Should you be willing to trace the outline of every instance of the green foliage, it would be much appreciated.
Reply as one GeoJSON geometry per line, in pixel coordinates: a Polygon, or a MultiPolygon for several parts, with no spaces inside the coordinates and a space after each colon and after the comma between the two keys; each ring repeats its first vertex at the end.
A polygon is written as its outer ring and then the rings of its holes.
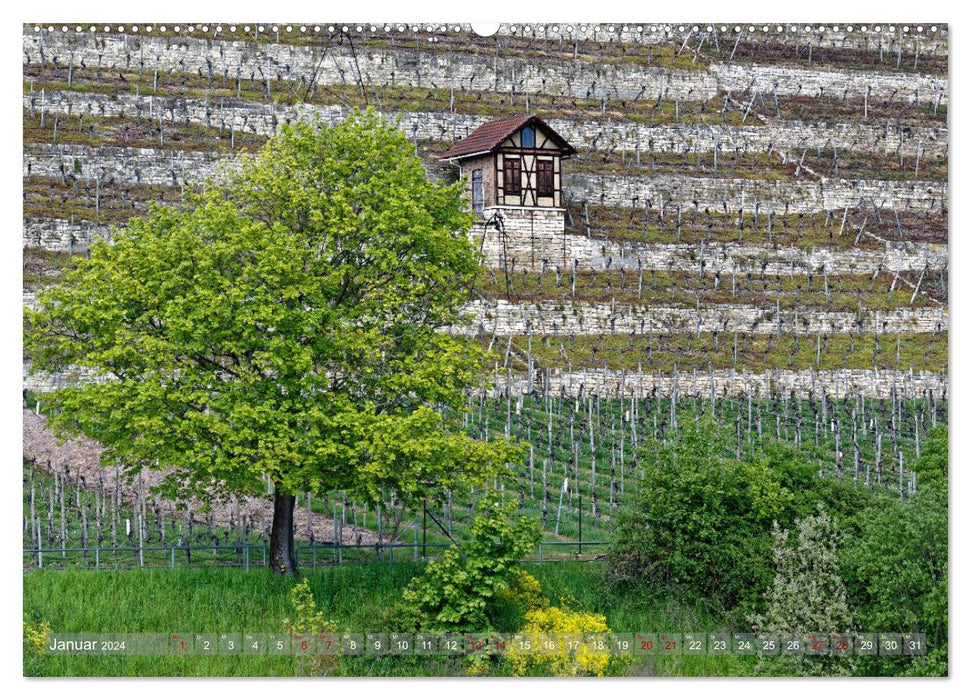
{"type": "Polygon", "coordinates": [[[317,634],[327,632],[334,632],[337,624],[327,619],[325,615],[318,608],[308,581],[305,577],[301,582],[295,585],[291,591],[290,596],[291,603],[297,616],[292,620],[286,617],[283,621],[283,626],[286,631],[292,634],[317,634]]]}
{"type": "Polygon", "coordinates": [[[925,439],[920,457],[915,460],[911,467],[918,475],[918,486],[927,485],[939,485],[943,483],[945,490],[948,476],[948,429],[946,424],[941,424],[932,429],[925,439]]]}
{"type": "Polygon", "coordinates": [[[520,629],[526,621],[526,615],[529,611],[539,609],[549,605],[549,601],[543,594],[541,585],[537,579],[524,569],[519,569],[512,572],[508,586],[500,591],[496,597],[496,613],[493,617],[492,621],[496,629],[520,629]]]}
{"type": "Polygon", "coordinates": [[[24,610],[23,621],[23,629],[25,649],[26,652],[38,654],[43,653],[53,633],[52,625],[44,619],[36,623],[30,621],[28,613],[24,610]]]}
{"type": "MultiPolygon", "coordinates": [[[[860,535],[848,546],[841,559],[851,601],[858,613],[858,626],[863,630],[905,633],[914,632],[927,634],[927,657],[878,658],[865,660],[864,672],[874,675],[898,675],[902,672],[914,675],[948,675],[948,513],[947,480],[939,483],[923,487],[908,501],[893,501],[880,508],[866,509],[859,517],[860,535]]],[[[941,443],[946,455],[946,439],[941,443]]]]}
{"type": "MultiPolygon", "coordinates": [[[[33,621],[46,620],[59,632],[132,633],[187,629],[196,632],[281,632],[280,620],[294,614],[290,593],[295,582],[260,569],[248,572],[236,567],[194,567],[109,570],[58,570],[46,568],[23,573],[24,603],[33,621]]],[[[727,619],[713,614],[701,600],[692,606],[680,606],[666,600],[616,594],[598,585],[603,562],[564,562],[553,565],[546,563],[525,566],[542,583],[542,590],[563,610],[562,597],[576,598],[569,608],[603,614],[611,630],[646,630],[689,631],[730,628],[727,619]]],[[[125,657],[45,654],[24,656],[24,676],[289,676],[298,671],[296,655],[177,655],[125,657]]],[[[423,567],[412,562],[355,566],[324,566],[305,571],[319,606],[345,629],[378,631],[380,613],[400,599],[401,591],[423,567]]],[[[466,673],[466,658],[441,655],[406,657],[344,654],[333,674],[348,676],[452,676],[466,673]]],[[[630,670],[657,676],[734,676],[751,674],[754,656],[659,656],[630,670]]],[[[508,666],[492,667],[492,673],[509,674],[508,666]]]]}
{"type": "Polygon", "coordinates": [[[708,417],[679,416],[679,436],[676,441],[648,443],[640,455],[645,471],[638,495],[623,511],[608,557],[609,581],[624,588],[645,590],[659,586],[682,591],[690,597],[710,597],[730,608],[742,602],[751,610],[772,581],[772,523],[789,528],[797,518],[812,514],[818,501],[835,513],[854,512],[874,499],[863,487],[833,479],[821,479],[806,453],[781,443],[765,442],[755,453],[740,460],[726,454],[724,446],[734,444],[734,435],[717,427],[708,417]]]}
{"type": "MultiPolygon", "coordinates": [[[[773,530],[774,545],[773,552],[775,578],[765,595],[763,612],[749,616],[749,620],[756,631],[770,633],[849,633],[853,628],[853,616],[847,601],[846,587],[841,577],[837,552],[843,539],[836,523],[819,504],[815,515],[797,519],[795,538],[774,523],[773,530]]],[[[782,656],[765,658],[760,665],[762,672],[772,675],[845,675],[855,668],[855,659],[851,657],[812,657],[782,656]]]]}
{"type": "Polygon", "coordinates": [[[104,461],[119,461],[130,471],[153,465],[172,470],[158,490],[170,497],[265,493],[265,477],[283,494],[341,488],[375,502],[390,498],[393,491],[400,504],[420,495],[433,503],[458,483],[477,482],[500,473],[516,453],[503,439],[482,443],[447,429],[434,406],[458,406],[465,389],[478,381],[482,352],[474,342],[434,330],[457,322],[462,301],[478,267],[478,256],[465,235],[472,221],[459,184],[430,183],[405,134],[371,112],[354,114],[337,125],[288,124],[255,155],[241,157],[241,167],[186,195],[189,207],[159,208],[115,234],[114,245],[97,243],[60,286],[39,295],[37,311],[25,310],[25,348],[35,371],[77,366],[92,368],[108,380],[53,392],[50,424],[62,435],[84,433],[105,445],[104,461]]]}
{"type": "Polygon", "coordinates": [[[447,550],[441,559],[430,563],[421,575],[413,579],[403,593],[403,601],[395,610],[396,617],[406,629],[426,631],[465,631],[486,630],[502,609],[501,595],[523,578],[516,564],[537,545],[540,536],[538,524],[528,517],[511,521],[517,505],[512,502],[475,519],[471,529],[471,537],[460,550],[454,547],[447,550]]]}
{"type": "MultiPolygon", "coordinates": [[[[310,637],[324,633],[335,633],[336,623],[326,618],[323,612],[319,610],[308,581],[305,577],[301,582],[295,585],[290,593],[290,600],[296,614],[294,619],[287,618],[283,619],[283,629],[290,634],[310,637]]],[[[314,676],[324,675],[333,671],[339,661],[335,654],[311,654],[308,659],[302,656],[296,670],[303,674],[314,676]]]]}
{"type": "Polygon", "coordinates": [[[621,513],[618,531],[608,557],[611,582],[634,590],[661,587],[688,589],[732,603],[755,588],[764,589],[770,548],[768,533],[771,522],[789,511],[795,497],[772,473],[769,460],[740,463],[721,455],[721,446],[731,440],[706,418],[696,423],[688,418],[681,423],[679,439],[665,444],[653,443],[642,452],[645,474],[638,497],[621,513]]]}

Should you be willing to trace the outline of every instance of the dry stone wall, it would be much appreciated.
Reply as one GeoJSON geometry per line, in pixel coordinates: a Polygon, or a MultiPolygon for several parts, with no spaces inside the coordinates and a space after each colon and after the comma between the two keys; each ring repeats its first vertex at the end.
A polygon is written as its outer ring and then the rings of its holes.
{"type": "Polygon", "coordinates": [[[253,81],[265,75],[288,81],[328,84],[402,85],[525,93],[548,93],[581,98],[638,98],[645,96],[687,100],[709,100],[721,91],[738,94],[750,89],[779,95],[822,94],[861,96],[869,87],[871,96],[886,99],[893,94],[937,96],[947,104],[947,78],[876,71],[864,73],[858,71],[714,63],[709,69],[687,70],[643,66],[635,62],[618,65],[598,65],[594,62],[565,60],[552,56],[542,61],[525,62],[518,59],[429,51],[386,51],[364,46],[358,49],[332,44],[326,48],[241,41],[209,41],[191,38],[74,34],[62,37],[26,33],[23,42],[24,64],[55,62],[62,66],[81,65],[110,69],[127,69],[236,77],[237,73],[253,81]]]}
{"type": "MultiPolygon", "coordinates": [[[[856,208],[862,204],[920,212],[942,212],[947,208],[948,187],[944,182],[906,182],[875,180],[835,180],[824,178],[819,182],[784,180],[776,181],[721,177],[698,177],[671,175],[616,176],[566,172],[563,177],[565,197],[574,201],[587,201],[606,206],[659,208],[664,204],[679,204],[717,211],[749,210],[759,203],[762,212],[793,213],[856,208]]],[[[232,159],[225,160],[217,153],[140,148],[92,147],[47,144],[24,147],[23,172],[25,177],[63,178],[69,175],[105,182],[112,179],[121,183],[179,187],[214,176],[223,167],[237,167],[232,159]]],[[[427,163],[429,172],[440,176],[449,170],[441,163],[427,163]]]]}
{"type": "Polygon", "coordinates": [[[74,223],[63,219],[41,218],[24,218],[23,247],[63,252],[80,252],[86,249],[95,238],[100,237],[110,242],[112,235],[111,226],[85,221],[74,223]]]}
{"type": "MultiPolygon", "coordinates": [[[[502,235],[493,228],[484,228],[482,220],[472,231],[472,238],[485,256],[484,263],[490,267],[540,271],[558,269],[567,273],[576,262],[577,270],[637,269],[700,273],[785,275],[796,274],[861,274],[879,270],[891,273],[942,269],[949,260],[946,245],[887,242],[883,248],[818,248],[808,249],[785,246],[742,244],[655,244],[619,243],[602,239],[563,233],[558,222],[534,228],[530,236],[507,236],[504,245],[502,235]]],[[[111,226],[84,221],[72,222],[63,219],[27,218],[24,222],[23,247],[72,252],[82,252],[94,237],[100,236],[110,240],[111,226]]]]}
{"type": "Polygon", "coordinates": [[[576,263],[577,269],[651,269],[732,274],[761,273],[773,275],[802,274],[860,274],[881,270],[893,272],[943,268],[948,260],[947,245],[887,242],[882,248],[801,248],[768,244],[767,239],[764,245],[732,243],[724,244],[646,244],[631,242],[621,243],[599,238],[553,232],[531,237],[508,237],[504,244],[502,236],[493,229],[476,230],[474,234],[485,257],[486,266],[501,268],[506,264],[515,269],[545,270],[557,267],[566,272],[576,263]]]}
{"type": "Polygon", "coordinates": [[[774,304],[763,308],[743,304],[704,307],[700,309],[653,304],[606,303],[594,304],[549,299],[537,302],[512,302],[500,298],[494,302],[472,301],[464,307],[470,319],[464,327],[449,329],[455,332],[482,335],[560,335],[678,333],[734,333],[804,335],[843,333],[938,333],[948,330],[948,314],[944,308],[897,308],[890,310],[864,310],[863,314],[815,309],[778,311],[774,304]]]}
{"type": "Polygon", "coordinates": [[[598,370],[534,372],[533,378],[496,372],[492,379],[492,393],[532,394],[547,391],[553,395],[580,397],[595,395],[603,397],[624,396],[666,398],[678,396],[749,396],[763,398],[793,393],[798,396],[846,398],[859,396],[887,399],[892,396],[912,398],[930,395],[946,399],[948,390],[948,379],[945,373],[889,370],[847,370],[819,371],[808,370],[775,370],[760,374],[744,373],[731,370],[717,370],[709,372],[681,372],[673,374],[627,373],[598,370]]]}
{"type": "MultiPolygon", "coordinates": [[[[758,374],[725,370],[714,370],[710,372],[681,372],[670,374],[600,370],[560,371],[535,371],[532,376],[510,375],[504,371],[497,371],[491,378],[491,393],[529,394],[543,392],[545,388],[553,395],[576,397],[595,395],[606,397],[629,396],[642,397],[709,396],[712,392],[717,396],[748,396],[762,398],[792,393],[801,397],[811,396],[889,398],[894,395],[909,398],[931,395],[946,399],[949,387],[947,374],[936,372],[885,370],[847,370],[819,371],[808,370],[774,370],[758,374]]],[[[57,374],[42,373],[30,374],[29,364],[23,364],[23,387],[41,393],[96,380],[90,371],[76,368],[57,374]]]]}
{"type": "MultiPolygon", "coordinates": [[[[874,24],[829,25],[802,24],[786,23],[781,25],[773,23],[759,25],[728,23],[692,22],[688,23],[634,24],[571,24],[501,25],[497,32],[499,36],[534,37],[555,40],[561,36],[572,42],[575,38],[584,41],[594,40],[601,43],[652,44],[666,44],[679,37],[682,41],[690,35],[689,41],[692,46],[703,38],[709,45],[714,43],[716,34],[721,35],[721,42],[732,42],[741,33],[740,43],[744,46],[753,43],[761,45],[800,47],[804,49],[808,46],[877,51],[881,45],[888,54],[895,53],[899,44],[907,52],[918,50],[921,55],[948,55],[948,32],[946,23],[928,23],[904,32],[902,26],[874,24]]],[[[462,26],[463,31],[470,31],[470,27],[462,26]]]]}
{"type": "Polygon", "coordinates": [[[770,95],[789,96],[827,96],[862,101],[868,90],[870,99],[886,100],[893,97],[909,103],[915,101],[919,105],[922,98],[925,103],[932,103],[939,98],[940,104],[947,105],[948,81],[946,76],[936,76],[827,69],[798,67],[793,65],[747,65],[716,63],[709,68],[716,77],[719,88],[730,93],[758,92],[770,95]]]}
{"type": "Polygon", "coordinates": [[[693,206],[718,212],[752,208],[758,203],[763,212],[788,213],[838,210],[866,205],[921,212],[943,212],[947,207],[947,182],[904,182],[880,180],[850,180],[823,178],[819,181],[766,180],[718,177],[696,177],[675,175],[635,176],[596,175],[574,173],[564,175],[564,193],[569,199],[594,203],[607,206],[659,208],[663,202],[693,206]]]}
{"type": "Polygon", "coordinates": [[[39,393],[44,393],[67,387],[91,382],[96,380],[95,373],[85,368],[76,367],[67,369],[59,373],[38,372],[31,374],[30,362],[24,362],[23,367],[23,388],[39,393]]]}
{"type": "MultiPolygon", "coordinates": [[[[946,157],[948,148],[948,129],[919,126],[900,127],[894,124],[837,124],[796,122],[773,119],[761,126],[738,126],[714,124],[653,125],[619,121],[578,121],[552,118],[547,122],[570,143],[581,144],[590,149],[612,150],[630,155],[636,152],[738,152],[742,153],[821,148],[880,153],[899,153],[912,158],[919,150],[922,157],[946,157]]],[[[74,116],[160,118],[171,123],[193,123],[267,136],[274,135],[282,124],[318,118],[332,125],[345,118],[349,110],[339,105],[284,105],[223,98],[212,100],[171,97],[120,95],[115,96],[62,90],[48,91],[37,90],[23,95],[23,106],[30,114],[56,113],[74,116]]],[[[463,138],[487,121],[488,117],[441,112],[382,112],[386,117],[400,120],[401,127],[412,139],[450,142],[463,138]]]]}
{"type": "Polygon", "coordinates": [[[647,93],[681,99],[701,100],[714,96],[718,90],[716,76],[703,70],[676,70],[630,64],[604,67],[593,62],[551,59],[532,62],[503,58],[416,50],[412,52],[379,50],[366,45],[357,49],[333,44],[325,48],[239,41],[205,41],[201,39],[81,35],[51,40],[44,35],[24,35],[24,64],[34,64],[57,60],[60,65],[81,65],[111,69],[131,69],[219,76],[240,74],[253,81],[264,76],[294,82],[329,84],[401,85],[521,93],[551,93],[580,98],[635,98],[647,93]]]}

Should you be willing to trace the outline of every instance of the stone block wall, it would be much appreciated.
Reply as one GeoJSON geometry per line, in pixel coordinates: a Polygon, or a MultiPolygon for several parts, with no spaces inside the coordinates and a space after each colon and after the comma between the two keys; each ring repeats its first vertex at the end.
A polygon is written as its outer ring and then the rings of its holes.
{"type": "Polygon", "coordinates": [[[636,372],[624,373],[606,370],[556,371],[535,371],[532,377],[512,375],[497,371],[491,378],[491,393],[523,394],[540,393],[547,389],[553,396],[582,397],[593,395],[604,397],[643,397],[666,398],[690,396],[706,397],[714,393],[716,397],[751,396],[755,398],[767,398],[793,392],[799,397],[820,397],[845,398],[859,395],[870,398],[888,399],[892,396],[914,398],[930,395],[946,400],[948,393],[948,379],[945,373],[886,370],[847,370],[819,371],[808,370],[774,370],[759,374],[720,370],[708,372],[682,372],[670,374],[636,372]]]}
{"type": "MultiPolygon", "coordinates": [[[[804,180],[758,180],[728,177],[704,177],[673,175],[597,175],[569,172],[568,167],[563,177],[565,199],[608,206],[660,209],[661,205],[679,204],[717,211],[752,211],[757,203],[763,213],[813,212],[858,207],[862,204],[905,211],[941,213],[948,207],[948,183],[935,181],[849,180],[823,178],[820,182],[804,180]]],[[[23,172],[25,177],[65,178],[69,174],[83,179],[179,187],[217,175],[222,168],[233,169],[236,162],[217,153],[141,148],[48,145],[24,147],[23,172]]],[[[425,163],[430,175],[441,177],[454,173],[452,166],[436,161],[425,163]]]]}
{"type": "Polygon", "coordinates": [[[562,244],[565,234],[565,213],[564,209],[516,207],[485,207],[480,221],[474,226],[470,235],[477,241],[487,260],[495,260],[495,267],[504,268],[512,263],[513,258],[519,259],[522,266],[537,269],[545,260],[566,262],[565,248],[562,244]],[[501,218],[501,230],[487,224],[497,217],[501,218]]]}
{"type": "Polygon", "coordinates": [[[940,94],[943,104],[947,104],[947,78],[876,71],[863,73],[847,70],[714,63],[709,69],[687,70],[640,65],[636,62],[606,65],[551,56],[544,61],[525,62],[517,59],[419,50],[409,53],[382,50],[365,45],[359,52],[342,45],[326,46],[327,60],[321,61],[321,47],[228,40],[207,41],[193,38],[74,34],[63,37],[27,33],[23,41],[24,62],[28,64],[57,60],[63,66],[84,64],[104,68],[240,76],[254,80],[260,75],[307,84],[312,78],[323,84],[355,84],[401,85],[524,93],[552,93],[570,97],[625,99],[662,96],[666,99],[699,100],[710,99],[720,92],[742,93],[749,89],[780,95],[818,94],[862,96],[869,86],[872,96],[887,99],[892,93],[926,95],[929,100],[940,94]]]}
{"type": "Polygon", "coordinates": [[[808,248],[750,243],[653,244],[614,241],[547,230],[542,236],[507,236],[506,240],[493,228],[484,230],[480,227],[474,231],[488,267],[501,268],[506,264],[517,270],[543,270],[557,268],[566,273],[575,264],[579,270],[608,269],[688,271],[729,274],[763,273],[774,275],[799,274],[856,274],[871,273],[878,269],[892,272],[942,268],[948,261],[947,245],[887,242],[880,248],[808,248]]]}
{"type": "Polygon", "coordinates": [[[896,308],[889,311],[867,310],[862,314],[821,309],[789,309],[778,311],[774,305],[763,307],[741,304],[699,308],[652,304],[604,303],[599,304],[550,299],[536,302],[512,302],[500,299],[494,302],[474,301],[464,306],[469,318],[466,325],[451,331],[463,333],[502,336],[535,334],[555,336],[601,334],[734,333],[802,335],[855,333],[941,333],[948,329],[948,313],[943,307],[896,308]]]}

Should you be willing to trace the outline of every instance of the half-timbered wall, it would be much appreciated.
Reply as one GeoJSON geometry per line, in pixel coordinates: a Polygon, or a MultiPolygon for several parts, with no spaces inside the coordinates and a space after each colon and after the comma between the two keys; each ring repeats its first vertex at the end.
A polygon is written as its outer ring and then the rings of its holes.
{"type": "Polygon", "coordinates": [[[505,140],[498,148],[494,155],[495,182],[492,192],[495,203],[506,206],[551,207],[559,208],[561,204],[561,162],[560,149],[542,129],[534,127],[535,131],[535,148],[524,148],[522,144],[522,130],[518,131],[505,140]],[[516,167],[507,165],[508,160],[518,164],[519,188],[515,187],[515,181],[506,175],[515,177],[516,167]],[[549,178],[545,184],[540,182],[540,171],[546,169],[549,174],[543,178],[549,178]],[[544,192],[540,188],[540,184],[550,185],[544,192]]]}

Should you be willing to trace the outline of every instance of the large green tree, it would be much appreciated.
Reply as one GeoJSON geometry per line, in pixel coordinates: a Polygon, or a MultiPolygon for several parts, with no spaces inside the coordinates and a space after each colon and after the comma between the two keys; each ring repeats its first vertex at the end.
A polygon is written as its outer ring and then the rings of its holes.
{"type": "Polygon", "coordinates": [[[265,493],[267,478],[275,486],[270,566],[278,572],[293,572],[293,516],[296,493],[342,488],[377,502],[396,502],[401,508],[420,499],[438,500],[451,489],[501,472],[516,449],[503,441],[479,442],[447,428],[441,410],[458,404],[480,375],[481,352],[474,343],[437,330],[455,323],[479,261],[465,234],[473,222],[458,185],[430,182],[404,133],[370,112],[355,113],[337,126],[298,124],[285,127],[256,154],[187,195],[185,207],[154,207],[149,217],[135,220],[108,245],[99,242],[62,284],[39,296],[36,311],[25,311],[25,348],[34,370],[57,371],[69,366],[92,368],[106,380],[57,390],[49,423],[62,435],[84,433],[105,445],[103,458],[134,470],[157,465],[168,471],[160,493],[176,498],[265,493]]]}

